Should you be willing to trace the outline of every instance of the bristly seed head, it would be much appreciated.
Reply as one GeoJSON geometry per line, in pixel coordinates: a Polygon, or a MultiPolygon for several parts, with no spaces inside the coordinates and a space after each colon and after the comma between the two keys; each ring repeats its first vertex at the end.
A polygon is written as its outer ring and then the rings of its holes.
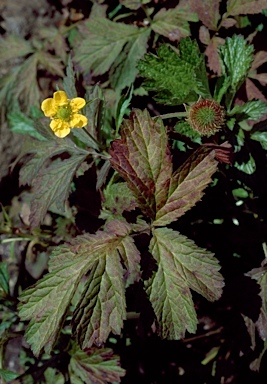
{"type": "Polygon", "coordinates": [[[187,121],[196,132],[203,136],[210,136],[214,134],[221,129],[224,124],[225,120],[225,112],[223,107],[214,100],[200,98],[197,102],[188,108],[188,117],[187,121]]]}

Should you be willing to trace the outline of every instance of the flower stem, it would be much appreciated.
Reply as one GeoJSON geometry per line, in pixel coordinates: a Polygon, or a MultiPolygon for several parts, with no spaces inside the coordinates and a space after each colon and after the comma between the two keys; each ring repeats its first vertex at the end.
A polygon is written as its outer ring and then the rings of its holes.
{"type": "Polygon", "coordinates": [[[175,117],[180,118],[185,117],[189,114],[186,112],[175,112],[177,113],[172,113],[161,115],[154,116],[153,119],[155,119],[159,117],[162,119],[174,118],[175,117]]]}

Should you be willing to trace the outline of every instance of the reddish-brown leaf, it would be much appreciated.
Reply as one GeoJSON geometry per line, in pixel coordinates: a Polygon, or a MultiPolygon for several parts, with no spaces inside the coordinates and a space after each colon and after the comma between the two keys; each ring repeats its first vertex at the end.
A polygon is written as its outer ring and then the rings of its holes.
{"type": "Polygon", "coordinates": [[[203,43],[204,45],[208,45],[210,42],[210,34],[208,28],[207,28],[203,25],[202,25],[199,30],[199,38],[202,44],[203,43]]]}
{"type": "Polygon", "coordinates": [[[246,81],[246,88],[247,96],[248,100],[257,99],[262,100],[266,102],[267,102],[267,100],[263,94],[261,92],[251,80],[247,78],[246,81]]]}
{"type": "Polygon", "coordinates": [[[218,46],[224,43],[224,39],[214,36],[210,41],[209,45],[208,46],[204,52],[208,59],[208,67],[215,73],[219,75],[221,75],[221,67],[218,52],[218,46]]]}
{"type": "Polygon", "coordinates": [[[192,9],[192,10],[198,14],[199,18],[203,23],[203,24],[211,30],[217,30],[217,28],[218,22],[220,18],[220,14],[219,10],[220,0],[201,0],[203,1],[196,0],[192,0],[190,1],[192,9]]]}
{"type": "Polygon", "coordinates": [[[227,15],[236,16],[242,14],[255,14],[260,13],[263,9],[267,8],[267,4],[266,0],[228,0],[227,3],[227,15]]]}
{"type": "MultiPolygon", "coordinates": [[[[251,70],[255,70],[256,69],[266,62],[267,62],[267,51],[258,51],[255,55],[254,60],[252,64],[251,70]]],[[[267,5],[266,6],[267,8],[267,5]]]]}
{"type": "Polygon", "coordinates": [[[110,152],[111,156],[110,160],[112,165],[121,175],[127,182],[129,187],[133,192],[138,202],[139,206],[148,217],[154,219],[156,213],[164,204],[167,198],[166,194],[168,189],[172,171],[171,153],[168,144],[168,139],[166,131],[161,119],[152,119],[147,111],[135,110],[131,114],[129,120],[124,120],[120,140],[115,140],[112,144],[110,152]]]}

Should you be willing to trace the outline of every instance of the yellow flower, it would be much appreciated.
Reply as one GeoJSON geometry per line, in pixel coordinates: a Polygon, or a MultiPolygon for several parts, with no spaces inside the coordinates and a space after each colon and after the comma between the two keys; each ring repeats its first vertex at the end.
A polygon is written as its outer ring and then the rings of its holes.
{"type": "Polygon", "coordinates": [[[48,98],[43,101],[41,105],[41,108],[44,113],[44,115],[51,118],[50,127],[53,131],[56,136],[63,138],[69,134],[71,128],[81,128],[87,125],[88,121],[86,117],[78,112],[84,107],[86,103],[85,99],[79,97],[71,99],[68,99],[67,94],[63,91],[58,91],[53,93],[53,98],[48,98]]]}

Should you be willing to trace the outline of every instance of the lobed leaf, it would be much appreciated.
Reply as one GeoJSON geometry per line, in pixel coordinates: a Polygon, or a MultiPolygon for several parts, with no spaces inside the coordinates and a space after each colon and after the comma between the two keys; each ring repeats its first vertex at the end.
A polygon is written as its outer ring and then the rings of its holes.
{"type": "Polygon", "coordinates": [[[217,168],[217,162],[215,158],[216,153],[207,148],[201,147],[190,156],[187,160],[171,177],[169,186],[167,199],[164,205],[157,211],[155,220],[153,224],[155,226],[162,226],[167,225],[181,216],[198,202],[203,195],[203,191],[211,181],[211,177],[217,168]]]}
{"type": "Polygon", "coordinates": [[[198,22],[198,17],[196,13],[191,9],[190,4],[185,0],[181,0],[177,6],[171,9],[166,10],[165,8],[161,8],[155,15],[151,27],[153,31],[168,38],[172,41],[179,40],[183,37],[190,36],[190,28],[189,21],[194,22],[198,22]]]}
{"type": "Polygon", "coordinates": [[[267,103],[261,100],[253,100],[247,102],[242,105],[237,105],[233,108],[229,114],[230,116],[234,115],[238,115],[238,120],[240,121],[249,119],[250,120],[257,120],[264,116],[267,112],[267,103]]]}
{"type": "Polygon", "coordinates": [[[206,27],[211,30],[216,31],[220,17],[220,11],[219,9],[221,0],[204,0],[200,1],[196,0],[190,0],[189,2],[192,10],[197,13],[197,14],[199,18],[206,27]]]}
{"type": "MultiPolygon", "coordinates": [[[[103,249],[98,252],[99,256],[97,261],[94,264],[87,278],[86,284],[80,300],[76,307],[72,320],[74,335],[82,349],[91,347],[94,343],[100,345],[106,341],[110,333],[119,334],[126,316],[125,287],[139,279],[140,272],[139,268],[140,258],[140,254],[131,238],[125,234],[124,237],[114,239],[114,233],[109,239],[104,232],[101,237],[105,236],[105,244],[103,241],[103,249]]],[[[108,228],[114,230],[113,226],[116,221],[108,223],[108,228]]],[[[120,228],[124,225],[121,221],[118,221],[120,228]]],[[[128,225],[124,229],[129,230],[128,225]]]]}
{"type": "Polygon", "coordinates": [[[255,131],[257,132],[253,132],[250,137],[254,140],[260,142],[261,145],[264,150],[267,150],[267,131],[255,131]]]}
{"type": "Polygon", "coordinates": [[[33,53],[34,50],[32,46],[29,41],[26,40],[17,35],[13,35],[11,34],[0,38],[0,60],[3,61],[11,60],[20,57],[25,56],[31,53],[33,53]]]}
{"type": "Polygon", "coordinates": [[[71,156],[70,158],[63,161],[59,159],[55,160],[46,167],[42,168],[35,177],[32,182],[33,187],[32,190],[33,197],[31,204],[30,222],[32,227],[37,227],[43,220],[50,206],[55,203],[60,212],[65,212],[65,204],[68,197],[71,183],[78,167],[86,158],[88,154],[81,154],[79,155],[71,156]]]}
{"type": "Polygon", "coordinates": [[[266,0],[228,0],[227,3],[227,14],[233,16],[237,16],[241,14],[256,14],[262,12],[263,9],[266,9],[267,5],[266,4],[266,0]]]}
{"type": "MultiPolygon", "coordinates": [[[[132,248],[128,248],[127,236],[131,227],[123,222],[114,220],[107,227],[107,231],[99,231],[94,235],[86,235],[78,236],[69,243],[58,247],[54,249],[49,265],[49,273],[42,279],[22,293],[20,297],[20,315],[22,320],[30,320],[26,333],[27,341],[31,344],[34,354],[39,355],[43,348],[47,353],[51,352],[64,322],[65,317],[72,298],[81,279],[89,270],[100,270],[105,263],[105,271],[103,276],[98,276],[107,289],[100,287],[102,308],[92,308],[92,303],[86,303],[85,311],[91,308],[94,314],[90,322],[93,326],[101,321],[103,326],[109,325],[111,329],[118,330],[125,315],[125,297],[123,275],[126,271],[135,273],[133,268],[139,268],[132,265],[139,260],[139,254],[136,249],[137,255],[132,255],[134,244],[130,244],[132,248]],[[123,247],[127,248],[127,258],[132,257],[131,263],[126,263],[123,267],[120,263],[120,253],[123,257],[123,247]],[[114,291],[116,295],[113,297],[114,291]]],[[[90,340],[84,340],[85,344],[97,342],[97,333],[108,336],[106,328],[96,329],[90,340]]],[[[91,272],[88,279],[93,281],[99,278],[91,272]]],[[[83,310],[78,305],[76,312],[83,310]]],[[[82,325],[76,323],[78,329],[82,325]]],[[[96,293],[92,290],[91,294],[96,293]]]]}
{"type": "Polygon", "coordinates": [[[267,271],[266,260],[264,260],[261,267],[252,269],[250,272],[246,273],[246,275],[257,281],[260,286],[261,290],[260,292],[260,296],[262,300],[262,304],[260,314],[258,319],[256,323],[256,326],[262,339],[266,341],[267,333],[267,271]]]}
{"type": "Polygon", "coordinates": [[[223,74],[229,77],[231,81],[230,84],[230,93],[228,107],[231,103],[232,99],[239,88],[246,78],[253,62],[253,53],[254,51],[253,46],[247,43],[243,36],[239,35],[235,35],[230,38],[226,38],[225,43],[219,47],[219,54],[221,59],[223,74]]]}
{"type": "Polygon", "coordinates": [[[157,55],[151,54],[146,54],[144,60],[139,61],[138,66],[139,72],[145,79],[144,86],[148,91],[152,91],[156,93],[155,98],[158,102],[171,105],[178,105],[185,102],[196,101],[199,95],[210,98],[210,94],[204,60],[203,56],[200,52],[197,43],[187,38],[181,40],[179,47],[179,56],[169,45],[163,44],[157,49],[157,55]]]}
{"type": "Polygon", "coordinates": [[[220,268],[218,262],[211,253],[196,246],[193,241],[188,239],[179,233],[168,228],[160,228],[154,230],[152,239],[150,245],[150,252],[156,260],[158,264],[158,269],[153,276],[147,283],[147,291],[159,324],[160,333],[163,338],[176,339],[183,338],[186,330],[192,333],[195,333],[197,322],[196,314],[190,291],[190,288],[212,301],[218,299],[222,295],[223,279],[221,275],[218,271],[220,268]]]}
{"type": "Polygon", "coordinates": [[[91,70],[95,76],[103,74],[112,68],[111,80],[113,85],[122,88],[129,85],[134,81],[137,71],[135,67],[136,63],[144,54],[147,40],[149,36],[149,28],[139,28],[135,26],[111,21],[103,17],[95,17],[88,20],[81,29],[82,38],[81,43],[77,48],[75,52],[75,59],[80,65],[86,74],[91,70]]]}
{"type": "Polygon", "coordinates": [[[101,348],[101,349],[93,347],[85,352],[80,349],[74,345],[70,353],[71,357],[69,365],[69,369],[70,379],[71,384],[76,384],[78,378],[78,383],[96,384],[119,383],[121,377],[125,376],[125,370],[119,366],[119,357],[113,353],[112,349],[108,348],[101,348]]]}
{"type": "Polygon", "coordinates": [[[131,114],[129,120],[124,120],[120,140],[115,140],[112,144],[110,152],[111,156],[111,164],[121,175],[127,182],[128,186],[132,191],[142,211],[151,218],[154,218],[156,212],[164,203],[166,199],[166,189],[168,189],[169,181],[172,171],[172,167],[170,150],[168,144],[168,138],[161,119],[152,119],[149,115],[147,111],[134,110],[131,114]]]}

